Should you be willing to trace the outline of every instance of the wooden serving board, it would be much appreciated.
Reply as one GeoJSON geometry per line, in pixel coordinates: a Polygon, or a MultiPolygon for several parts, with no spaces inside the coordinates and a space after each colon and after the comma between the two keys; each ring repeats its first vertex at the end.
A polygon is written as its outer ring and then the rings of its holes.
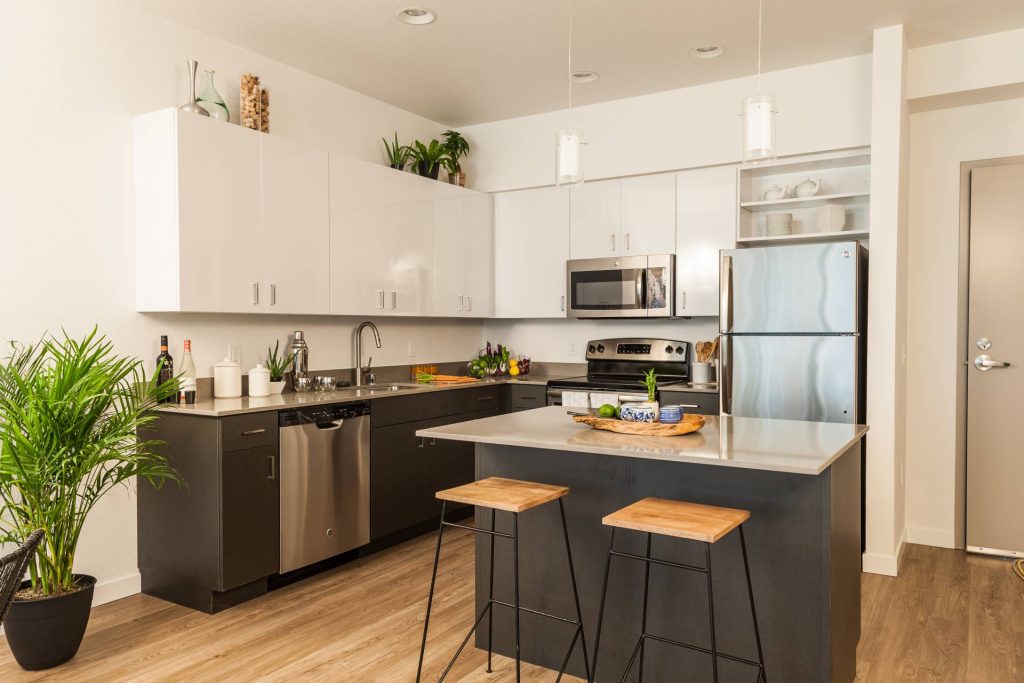
{"type": "Polygon", "coordinates": [[[667,437],[684,435],[699,431],[705,425],[705,416],[686,413],[678,424],[632,422],[589,415],[576,415],[572,417],[575,422],[589,425],[595,429],[615,432],[624,434],[667,437]]]}

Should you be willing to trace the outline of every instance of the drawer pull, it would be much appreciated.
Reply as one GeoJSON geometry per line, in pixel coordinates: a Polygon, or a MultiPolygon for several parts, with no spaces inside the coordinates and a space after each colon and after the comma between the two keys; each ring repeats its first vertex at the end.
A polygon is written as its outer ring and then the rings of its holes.
{"type": "Polygon", "coordinates": [[[537,400],[537,396],[520,396],[518,400],[531,401],[537,400]]]}
{"type": "Polygon", "coordinates": [[[682,408],[694,408],[692,409],[700,408],[700,406],[695,404],[675,404],[682,408]]]}
{"type": "Polygon", "coordinates": [[[273,481],[276,477],[276,471],[275,460],[274,456],[267,456],[268,468],[268,479],[273,481]]]}
{"type": "Polygon", "coordinates": [[[493,400],[495,396],[487,395],[489,396],[483,396],[477,397],[478,402],[479,401],[486,401],[493,400]]]}
{"type": "Polygon", "coordinates": [[[259,434],[267,432],[265,428],[259,428],[255,429],[252,429],[241,432],[241,436],[250,436],[259,434]]]}

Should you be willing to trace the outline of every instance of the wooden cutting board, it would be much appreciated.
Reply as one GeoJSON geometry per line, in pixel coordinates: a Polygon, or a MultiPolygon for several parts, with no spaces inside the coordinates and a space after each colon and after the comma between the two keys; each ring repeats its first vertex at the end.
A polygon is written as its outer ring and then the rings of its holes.
{"type": "Polygon", "coordinates": [[[577,415],[572,417],[575,422],[589,425],[595,429],[625,434],[668,437],[688,434],[699,431],[705,425],[705,417],[701,415],[686,414],[678,424],[632,422],[589,415],[577,415]]]}

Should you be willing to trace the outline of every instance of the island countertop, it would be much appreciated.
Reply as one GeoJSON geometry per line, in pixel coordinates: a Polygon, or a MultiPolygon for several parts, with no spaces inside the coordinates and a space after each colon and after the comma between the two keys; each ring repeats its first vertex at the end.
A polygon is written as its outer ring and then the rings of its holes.
{"type": "Polygon", "coordinates": [[[421,437],[570,452],[593,453],[648,459],[810,475],[820,475],[841,455],[866,434],[868,427],[863,425],[723,416],[709,416],[701,432],[677,437],[656,437],[620,434],[596,430],[573,421],[563,406],[551,406],[543,408],[420,430],[416,434],[421,437]]]}

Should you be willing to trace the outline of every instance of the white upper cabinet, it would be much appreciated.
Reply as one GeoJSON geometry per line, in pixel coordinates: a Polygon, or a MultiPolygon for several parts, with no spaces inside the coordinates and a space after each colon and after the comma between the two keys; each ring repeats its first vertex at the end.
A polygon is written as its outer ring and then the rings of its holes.
{"type": "Polygon", "coordinates": [[[273,136],[261,134],[261,189],[263,264],[262,309],[267,312],[297,314],[325,314],[329,312],[329,288],[330,258],[328,186],[328,152],[273,136]]]}
{"type": "Polygon", "coordinates": [[[654,175],[629,178],[621,180],[621,255],[672,254],[676,249],[676,180],[674,174],[654,175]]]}
{"type": "Polygon", "coordinates": [[[434,316],[471,317],[490,317],[493,312],[493,231],[494,212],[492,197],[488,194],[473,192],[460,188],[440,185],[437,189],[434,207],[434,291],[433,312],[434,316]]]}
{"type": "Polygon", "coordinates": [[[495,318],[565,318],[566,261],[569,257],[570,190],[563,187],[549,187],[496,194],[494,199],[495,269],[495,318]]]}
{"type": "Polygon", "coordinates": [[[676,239],[676,311],[679,316],[719,316],[719,251],[736,247],[737,170],[733,167],[719,167],[680,172],[675,175],[677,186],[676,239]]]}
{"type": "Polygon", "coordinates": [[[134,139],[137,309],[147,311],[245,312],[261,311],[262,252],[260,225],[260,133],[170,108],[137,117],[134,122],[134,139]]]}
{"type": "Polygon", "coordinates": [[[620,238],[621,180],[605,180],[585,183],[570,190],[570,258],[575,259],[608,257],[622,255],[622,247],[620,238]]]}
{"type": "Polygon", "coordinates": [[[592,182],[571,189],[570,232],[570,255],[571,259],[660,254],[669,254],[675,251],[675,221],[676,189],[674,173],[592,182]]]}

